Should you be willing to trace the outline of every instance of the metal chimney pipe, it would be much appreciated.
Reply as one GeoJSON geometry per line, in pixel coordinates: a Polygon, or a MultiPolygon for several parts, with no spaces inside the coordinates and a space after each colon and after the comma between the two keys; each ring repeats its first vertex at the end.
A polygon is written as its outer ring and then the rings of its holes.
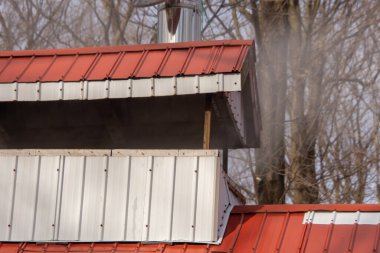
{"type": "Polygon", "coordinates": [[[201,9],[200,2],[199,0],[168,0],[164,3],[159,5],[158,14],[158,43],[169,43],[201,40],[201,17],[200,13],[201,9]]]}

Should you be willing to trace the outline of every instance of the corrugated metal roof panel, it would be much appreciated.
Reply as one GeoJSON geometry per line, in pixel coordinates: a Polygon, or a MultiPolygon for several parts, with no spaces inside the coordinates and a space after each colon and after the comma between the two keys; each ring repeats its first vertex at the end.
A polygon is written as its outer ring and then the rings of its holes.
{"type": "Polygon", "coordinates": [[[27,82],[30,80],[34,80],[39,81],[52,63],[53,63],[54,59],[54,57],[46,56],[42,56],[40,57],[35,57],[33,60],[26,69],[17,80],[19,82],[27,82]]]}
{"type": "Polygon", "coordinates": [[[50,82],[55,82],[60,80],[77,82],[83,80],[91,81],[109,79],[148,78],[160,76],[164,77],[182,75],[197,75],[217,73],[225,73],[240,72],[243,62],[247,55],[248,48],[252,46],[252,41],[223,41],[191,42],[171,44],[161,44],[134,46],[120,46],[68,49],[17,51],[0,52],[0,82],[4,83],[21,82],[35,82],[39,81],[50,82]]]}
{"type": "Polygon", "coordinates": [[[166,63],[161,67],[161,71],[159,74],[163,76],[175,76],[181,73],[181,69],[184,64],[189,53],[190,49],[185,48],[183,49],[179,49],[175,50],[175,54],[172,49],[169,53],[166,63]]]}
{"type": "MultiPolygon", "coordinates": [[[[68,82],[73,82],[83,80],[85,80],[87,76],[87,73],[91,70],[94,63],[97,59],[100,56],[96,54],[90,54],[88,55],[79,55],[76,59],[73,55],[73,63],[71,67],[70,65],[70,68],[63,78],[63,81],[68,82]]],[[[29,81],[33,82],[33,79],[29,81]]]]}
{"type": "Polygon", "coordinates": [[[49,81],[53,82],[57,82],[63,80],[64,77],[68,72],[73,64],[76,58],[75,57],[62,55],[63,56],[57,57],[53,57],[55,56],[51,57],[54,58],[54,64],[52,64],[42,78],[41,77],[41,82],[49,82],[49,81]]]}
{"type": "Polygon", "coordinates": [[[150,241],[215,242],[220,239],[227,219],[225,213],[230,211],[232,204],[228,197],[227,185],[223,183],[223,177],[219,162],[218,151],[164,150],[155,151],[143,150],[118,150],[90,153],[76,150],[60,151],[16,151],[0,154],[0,196],[2,200],[0,207],[0,241],[150,241]]]}
{"type": "Polygon", "coordinates": [[[380,253],[379,236],[380,226],[378,218],[380,214],[380,205],[280,205],[272,206],[264,205],[262,206],[240,206],[234,209],[229,219],[223,240],[220,245],[196,244],[181,243],[172,245],[157,243],[146,245],[139,243],[121,243],[117,242],[107,243],[71,243],[60,245],[48,243],[44,244],[24,243],[0,243],[0,253],[27,252],[102,252],[106,253],[117,252],[138,252],[187,253],[209,252],[216,253],[240,253],[253,252],[257,253],[280,252],[286,253],[303,252],[329,252],[334,253],[351,252],[355,253],[374,252],[380,253]],[[319,215],[333,217],[339,224],[326,220],[324,224],[314,218],[319,215]],[[340,224],[343,220],[347,224],[340,224]]]}
{"type": "Polygon", "coordinates": [[[111,53],[113,54],[104,54],[98,59],[90,73],[88,73],[88,75],[87,79],[92,80],[99,80],[109,78],[109,75],[112,69],[120,55],[120,54],[121,53],[117,54],[111,53]]]}
{"type": "MultiPolygon", "coordinates": [[[[23,73],[26,69],[31,61],[32,61],[33,57],[28,57],[12,58],[10,56],[8,60],[7,58],[7,64],[4,68],[0,74],[0,82],[8,83],[17,82],[19,78],[23,73]]],[[[32,81],[35,82],[35,81],[36,80],[32,81]]]]}

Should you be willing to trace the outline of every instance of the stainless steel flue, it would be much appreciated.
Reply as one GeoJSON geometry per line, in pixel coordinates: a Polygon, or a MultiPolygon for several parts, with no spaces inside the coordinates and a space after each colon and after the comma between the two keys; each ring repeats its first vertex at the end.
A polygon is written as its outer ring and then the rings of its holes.
{"type": "Polygon", "coordinates": [[[201,38],[201,17],[200,13],[201,9],[200,2],[199,0],[168,0],[163,3],[159,5],[158,16],[158,43],[193,41],[200,40],[201,38]]]}

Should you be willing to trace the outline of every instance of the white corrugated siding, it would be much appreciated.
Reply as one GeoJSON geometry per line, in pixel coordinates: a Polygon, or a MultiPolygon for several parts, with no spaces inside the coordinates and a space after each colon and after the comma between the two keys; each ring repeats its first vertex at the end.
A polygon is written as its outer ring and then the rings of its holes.
{"type": "Polygon", "coordinates": [[[234,73],[232,74],[224,74],[202,75],[178,77],[165,77],[117,80],[91,81],[69,82],[50,82],[42,83],[38,82],[32,83],[4,83],[0,84],[0,101],[43,101],[66,100],[90,100],[112,98],[146,97],[159,96],[167,96],[206,93],[224,92],[241,91],[241,73],[234,73]]]}
{"type": "Polygon", "coordinates": [[[0,207],[0,241],[158,241],[216,242],[222,233],[220,229],[228,219],[222,216],[229,204],[228,194],[219,163],[218,151],[185,150],[153,151],[124,150],[106,151],[98,151],[91,155],[91,151],[72,151],[62,150],[61,156],[57,150],[44,152],[32,150],[30,151],[0,152],[0,196],[2,203],[0,207]]]}

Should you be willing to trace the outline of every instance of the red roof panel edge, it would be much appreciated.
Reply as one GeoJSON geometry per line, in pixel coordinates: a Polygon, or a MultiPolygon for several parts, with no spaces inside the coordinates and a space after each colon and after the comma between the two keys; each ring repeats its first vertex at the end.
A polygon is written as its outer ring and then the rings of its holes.
{"type": "Polygon", "coordinates": [[[50,49],[29,50],[9,51],[0,51],[0,57],[10,57],[31,56],[70,55],[84,54],[107,53],[123,52],[122,51],[128,52],[148,50],[150,51],[155,50],[161,50],[165,48],[180,48],[199,47],[222,46],[222,45],[227,46],[245,45],[250,46],[254,44],[254,40],[216,40],[212,41],[196,41],[177,43],[144,44],[140,45],[128,45],[110,46],[94,47],[72,48],[50,49]]]}
{"type": "Polygon", "coordinates": [[[276,213],[299,212],[316,211],[328,211],[351,212],[361,211],[368,212],[380,212],[380,204],[279,204],[277,205],[258,205],[236,206],[233,208],[232,213],[236,214],[247,213],[263,213],[267,212],[276,213]]]}

